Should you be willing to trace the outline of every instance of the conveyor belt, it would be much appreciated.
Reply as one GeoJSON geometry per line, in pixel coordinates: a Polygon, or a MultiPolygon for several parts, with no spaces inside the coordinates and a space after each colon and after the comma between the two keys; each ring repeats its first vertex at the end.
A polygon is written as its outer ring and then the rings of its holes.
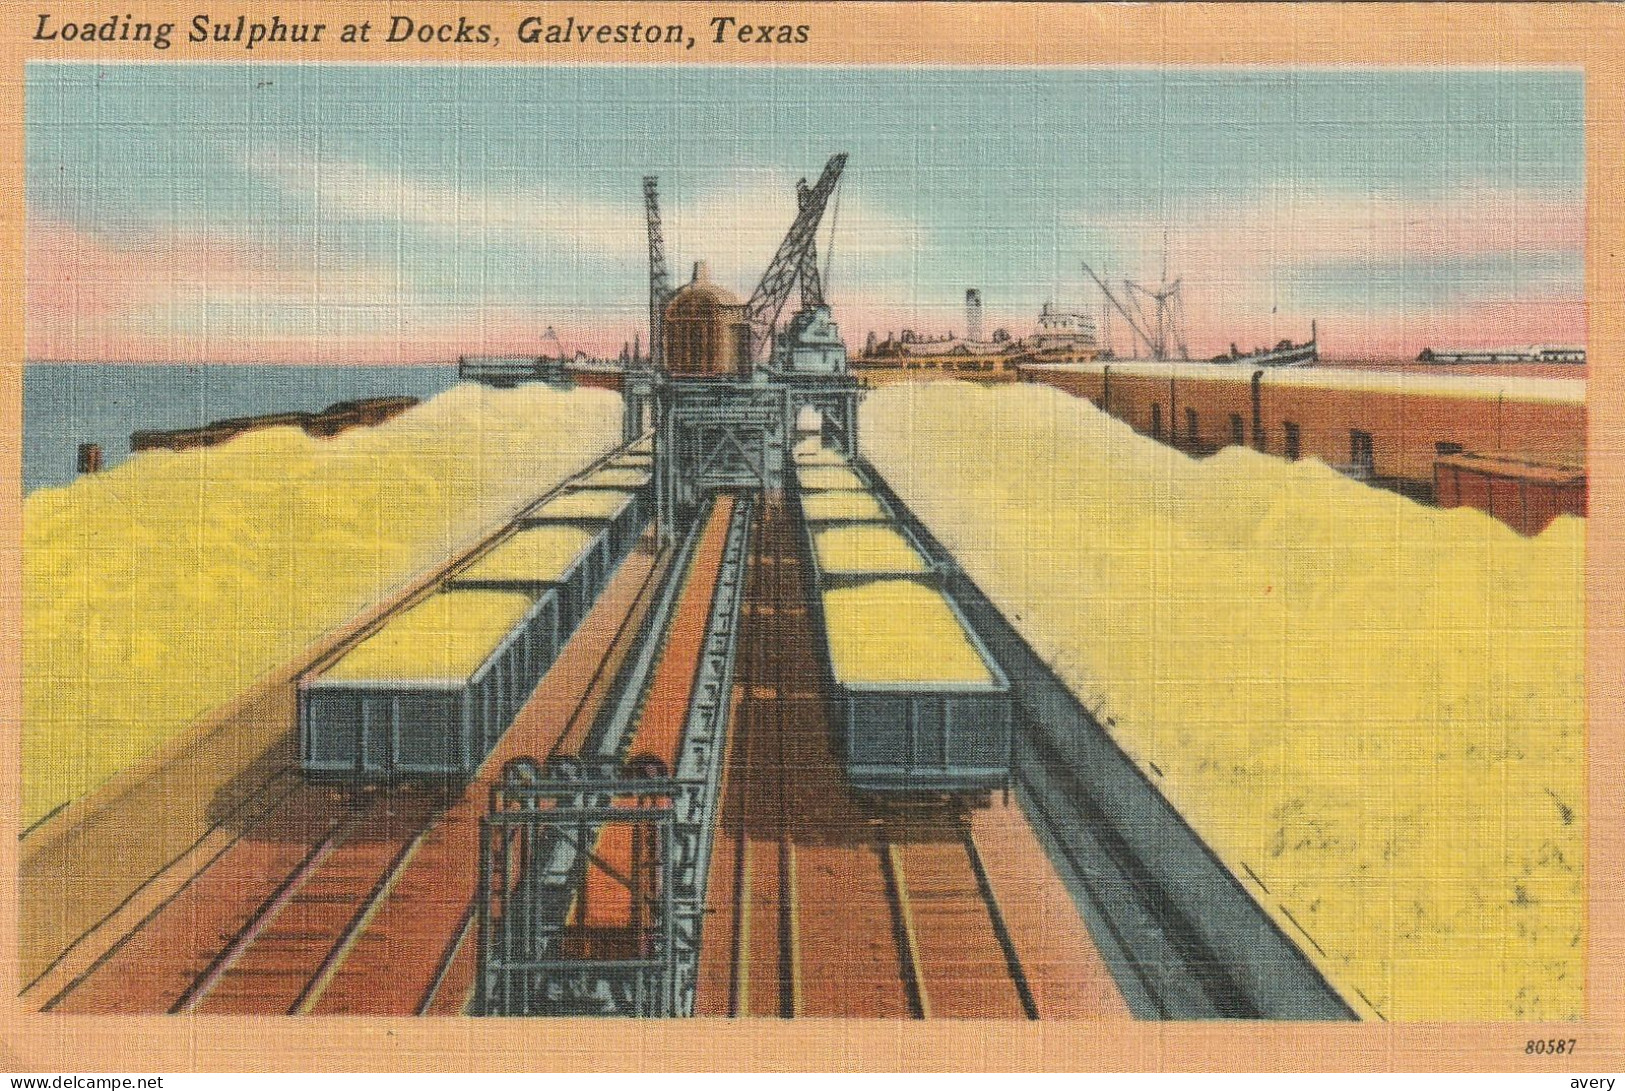
{"type": "Polygon", "coordinates": [[[534,761],[511,763],[482,827],[476,1011],[486,1014],[687,1014],[691,1008],[720,778],[753,502],[723,495],[710,504],[688,533],[636,652],[615,682],[616,694],[575,759],[544,766],[534,761]]]}
{"type": "MultiPolygon", "coordinates": [[[[457,922],[448,922],[446,943],[419,943],[410,959],[387,941],[387,973],[377,972],[378,934],[401,922],[390,910],[402,892],[416,889],[414,865],[446,860],[440,851],[457,843],[459,786],[373,789],[360,792],[302,782],[297,776],[289,754],[236,806],[220,836],[175,866],[186,867],[160,890],[156,876],[149,897],[140,892],[81,941],[82,948],[113,928],[98,954],[62,960],[35,983],[43,1010],[66,1012],[183,1012],[284,1013],[326,1010],[413,1013],[428,1003],[422,992],[405,995],[421,961],[424,985],[446,978],[444,963],[457,951],[457,922]],[[356,989],[357,970],[370,981],[356,989]]],[[[548,678],[586,678],[575,718],[606,667],[612,675],[618,629],[603,616],[567,650],[548,678]]],[[[477,844],[477,809],[471,812],[475,825],[431,883],[440,900],[459,887],[472,894],[472,861],[477,844]]],[[[639,585],[654,575],[647,561],[627,562],[603,605],[638,616],[639,585]]],[[[568,687],[544,686],[517,718],[509,746],[533,746],[548,717],[537,716],[568,687]]],[[[414,918],[422,934],[437,915],[414,918]]]]}
{"type": "Polygon", "coordinates": [[[780,1017],[1120,1017],[1128,1014],[1076,916],[1053,918],[1066,896],[1016,808],[967,811],[956,801],[882,811],[864,804],[847,788],[836,753],[831,705],[825,693],[793,507],[770,495],[764,505],[743,625],[736,722],[702,968],[697,1014],[780,1017]],[[990,838],[997,846],[998,861],[988,865],[980,843],[990,838]]]}

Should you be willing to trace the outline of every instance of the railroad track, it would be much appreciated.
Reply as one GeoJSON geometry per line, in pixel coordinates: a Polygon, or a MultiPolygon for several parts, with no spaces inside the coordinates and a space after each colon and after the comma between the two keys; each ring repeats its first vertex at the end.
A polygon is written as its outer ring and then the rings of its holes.
{"type": "Polygon", "coordinates": [[[735,814],[735,909],[727,1013],[794,1017],[799,1011],[799,945],[796,925],[794,844],[789,829],[789,789],[785,768],[785,704],[779,688],[785,681],[779,659],[783,652],[769,631],[794,598],[786,594],[785,554],[774,511],[763,505],[749,566],[743,638],[744,651],[739,676],[745,694],[736,721],[736,745],[744,754],[752,775],[741,779],[743,813],[735,814]],[[746,812],[756,821],[744,821],[746,812]]]}
{"type": "Polygon", "coordinates": [[[902,959],[911,1013],[917,1017],[1039,1018],[1039,1008],[1020,955],[963,809],[946,803],[908,813],[886,815],[876,819],[877,838],[893,903],[894,930],[902,959]]]}
{"type": "Polygon", "coordinates": [[[794,514],[775,498],[764,504],[749,576],[723,834],[728,849],[722,885],[733,897],[712,903],[728,913],[707,926],[710,973],[702,976],[701,1013],[736,1016],[994,1017],[1037,1018],[1039,1007],[963,809],[949,803],[907,810],[871,808],[853,797],[840,772],[822,674],[794,514]],[[725,944],[725,960],[712,945],[725,944]]]}
{"type": "Polygon", "coordinates": [[[1013,771],[1017,798],[1048,861],[1067,888],[1130,1011],[1137,1017],[1152,1019],[1352,1019],[1355,1012],[1159,792],[1149,775],[1123,753],[1111,736],[877,474],[877,489],[900,513],[933,560],[946,566],[949,588],[1018,687],[1013,771]]]}
{"type": "MultiPolygon", "coordinates": [[[[97,958],[41,976],[35,993],[52,989],[41,1010],[67,1012],[277,1013],[352,1012],[407,1014],[461,1010],[472,975],[466,969],[469,913],[444,922],[447,893],[474,852],[456,836],[470,833],[477,846],[477,816],[484,802],[479,774],[468,788],[374,788],[357,793],[303,782],[294,763],[275,770],[236,810],[241,825],[216,852],[198,855],[186,873],[172,877],[172,889],[139,919],[109,921],[122,931],[97,958]],[[427,922],[436,926],[432,942],[403,948],[429,952],[423,967],[402,966],[391,931],[423,932],[427,922]],[[428,902],[432,923],[395,902],[428,902]],[[414,863],[440,866],[427,882],[414,863]]],[[[570,711],[552,731],[553,744],[591,720],[664,572],[665,557],[647,566],[619,596],[626,610],[604,646],[576,655],[580,684],[570,711]]],[[[501,764],[495,752],[482,774],[501,764]]]]}
{"type": "MultiPolygon", "coordinates": [[[[301,914],[300,896],[334,853],[357,840],[375,803],[346,800],[340,793],[299,783],[277,797],[222,850],[84,970],[60,987],[42,1006],[42,1010],[64,1012],[176,1012],[197,1010],[235,968],[245,954],[291,906],[290,919],[301,914]]],[[[296,938],[307,942],[319,942],[313,929],[296,938]]]]}
{"type": "Polygon", "coordinates": [[[377,791],[357,795],[302,785],[278,799],[261,822],[239,834],[230,849],[212,859],[178,891],[122,936],[107,953],[42,1004],[43,1010],[68,1013],[299,1014],[315,1010],[423,840],[449,805],[455,793],[432,789],[377,791]]]}
{"type": "MultiPolygon", "coordinates": [[[[198,929],[231,935],[253,916],[256,901],[267,897],[309,851],[310,846],[287,853],[271,839],[290,834],[285,815],[305,800],[304,786],[293,769],[284,767],[263,784],[224,823],[240,823],[217,840],[205,839],[202,853],[189,853],[129,897],[125,904],[91,931],[118,930],[104,949],[91,953],[99,945],[86,935],[23,992],[24,1000],[41,998],[40,1011],[133,1012],[165,1012],[191,985],[191,976],[181,972],[178,982],[165,980],[157,968],[165,965],[164,953],[171,944],[158,935],[167,920],[178,918],[198,922],[198,929]],[[230,877],[224,885],[238,888],[229,904],[222,902],[212,884],[198,881],[205,875],[230,877]]],[[[312,815],[320,822],[320,811],[311,807],[312,815]]]]}
{"type": "Polygon", "coordinates": [[[349,801],[351,809],[313,848],[169,1009],[171,1013],[298,1014],[314,1001],[378,903],[389,882],[444,804],[444,793],[379,793],[365,799],[349,801]]]}

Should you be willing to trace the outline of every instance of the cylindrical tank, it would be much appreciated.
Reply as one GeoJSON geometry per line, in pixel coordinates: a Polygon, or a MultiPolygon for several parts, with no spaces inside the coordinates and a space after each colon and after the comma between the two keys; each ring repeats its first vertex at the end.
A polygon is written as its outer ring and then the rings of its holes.
{"type": "Polygon", "coordinates": [[[670,375],[686,377],[738,377],[749,373],[750,340],[744,305],[724,288],[709,282],[705,262],[696,262],[692,281],[675,292],[666,305],[662,332],[663,363],[670,375]]]}

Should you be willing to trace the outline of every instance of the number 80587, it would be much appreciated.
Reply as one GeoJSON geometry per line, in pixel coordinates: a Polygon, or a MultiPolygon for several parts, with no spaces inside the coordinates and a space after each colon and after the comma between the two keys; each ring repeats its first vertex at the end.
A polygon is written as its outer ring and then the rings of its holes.
{"type": "Polygon", "coordinates": [[[1539,1039],[1529,1040],[1526,1044],[1525,1053],[1530,1055],[1553,1054],[1572,1054],[1576,1050],[1577,1039],[1539,1039]]]}

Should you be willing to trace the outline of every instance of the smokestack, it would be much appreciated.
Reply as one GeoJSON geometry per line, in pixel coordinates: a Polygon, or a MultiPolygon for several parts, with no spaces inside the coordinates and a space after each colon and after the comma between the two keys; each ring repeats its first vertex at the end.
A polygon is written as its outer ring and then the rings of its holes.
{"type": "Polygon", "coordinates": [[[706,262],[702,260],[694,262],[693,273],[693,283],[700,284],[708,283],[708,267],[706,262]]]}
{"type": "Polygon", "coordinates": [[[95,473],[101,471],[103,464],[103,453],[98,443],[82,443],[78,445],[77,456],[77,470],[79,474],[95,473]]]}
{"type": "Polygon", "coordinates": [[[973,342],[980,342],[984,341],[983,332],[983,325],[982,302],[979,290],[974,288],[968,288],[965,295],[966,321],[966,340],[973,342]]]}

